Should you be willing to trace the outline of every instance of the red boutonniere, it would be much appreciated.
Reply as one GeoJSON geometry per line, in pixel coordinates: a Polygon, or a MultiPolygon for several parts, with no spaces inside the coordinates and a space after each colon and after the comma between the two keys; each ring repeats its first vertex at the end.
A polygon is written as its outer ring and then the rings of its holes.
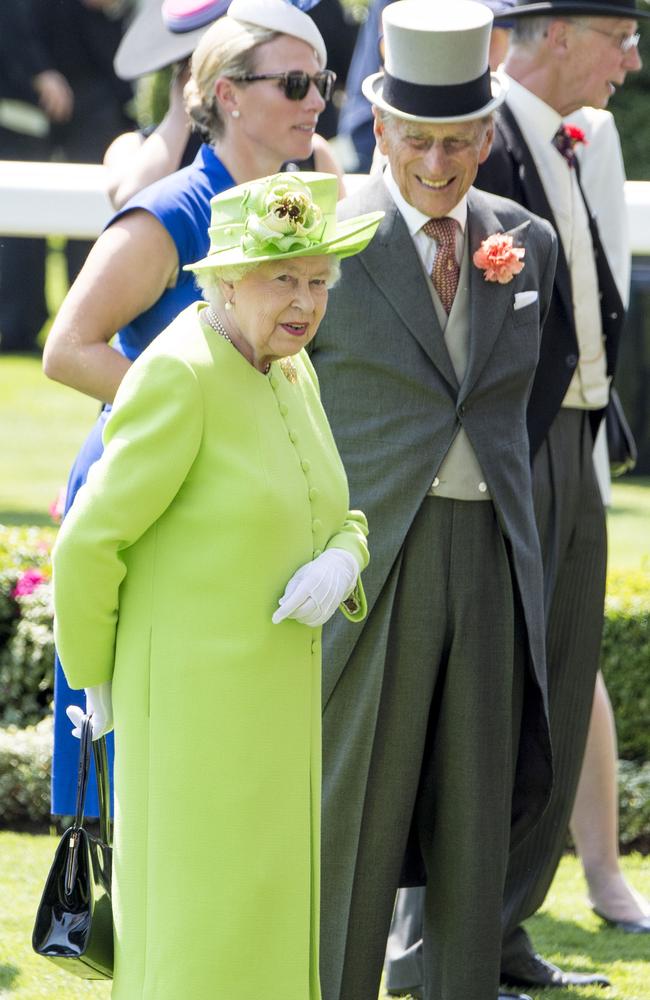
{"type": "Polygon", "coordinates": [[[588,141],[583,130],[575,124],[569,123],[563,123],[559,128],[553,139],[553,143],[561,154],[565,157],[571,167],[575,164],[576,148],[579,145],[588,145],[588,141]]]}
{"type": "Polygon", "coordinates": [[[509,283],[515,275],[521,272],[524,267],[523,258],[525,254],[525,248],[513,246],[513,236],[505,233],[496,233],[483,240],[479,248],[473,255],[473,263],[479,268],[485,271],[484,278],[487,281],[497,282],[501,284],[509,283]]]}
{"type": "Polygon", "coordinates": [[[563,127],[563,131],[574,147],[578,144],[588,145],[588,140],[586,139],[585,132],[578,126],[572,123],[565,123],[563,127]]]}

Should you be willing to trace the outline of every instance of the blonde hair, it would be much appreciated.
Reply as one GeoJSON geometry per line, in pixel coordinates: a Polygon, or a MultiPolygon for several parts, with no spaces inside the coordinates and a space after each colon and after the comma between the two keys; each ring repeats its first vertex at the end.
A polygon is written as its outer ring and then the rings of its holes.
{"type": "Polygon", "coordinates": [[[224,122],[215,93],[215,82],[220,76],[237,77],[255,73],[255,52],[258,47],[279,37],[280,33],[253,24],[243,23],[223,16],[215,22],[202,37],[194,52],[191,62],[191,76],[184,89],[185,108],[192,121],[194,128],[206,143],[220,137],[224,131],[224,122]]]}

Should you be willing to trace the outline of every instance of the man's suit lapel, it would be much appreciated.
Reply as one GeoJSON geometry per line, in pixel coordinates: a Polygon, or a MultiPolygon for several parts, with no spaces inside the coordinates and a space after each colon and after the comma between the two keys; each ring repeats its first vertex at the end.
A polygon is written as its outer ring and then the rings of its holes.
{"type": "MultiPolygon", "coordinates": [[[[458,399],[459,403],[469,394],[476,383],[493,349],[496,340],[504,324],[506,313],[513,299],[512,283],[485,282],[484,272],[473,263],[473,255],[486,237],[504,231],[503,226],[481,193],[472,188],[468,195],[467,239],[469,240],[470,266],[469,292],[470,300],[470,329],[468,363],[458,399]]],[[[515,236],[515,245],[525,245],[525,231],[515,236]]]]}
{"type": "MultiPolygon", "coordinates": [[[[549,221],[557,233],[559,232],[557,224],[534,161],[514,116],[506,102],[500,109],[497,119],[497,125],[508,149],[518,166],[520,181],[525,194],[525,207],[549,221]]],[[[562,242],[558,238],[558,257],[555,283],[568,316],[573,317],[573,307],[570,274],[562,242]]]]}
{"type": "MultiPolygon", "coordinates": [[[[456,394],[458,390],[458,384],[437,318],[429,290],[423,278],[422,266],[406,226],[383,181],[379,180],[366,188],[374,194],[370,200],[374,209],[384,210],[386,214],[374,238],[359,259],[370,277],[393,308],[406,328],[417,341],[456,394]]],[[[369,211],[362,202],[355,202],[355,209],[369,211]]],[[[399,352],[399,346],[396,341],[396,358],[399,352]]]]}

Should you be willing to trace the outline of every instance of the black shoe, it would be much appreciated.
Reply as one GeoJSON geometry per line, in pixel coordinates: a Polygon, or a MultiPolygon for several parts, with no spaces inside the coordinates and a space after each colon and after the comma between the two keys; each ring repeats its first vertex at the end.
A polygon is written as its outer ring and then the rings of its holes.
{"type": "MultiPolygon", "coordinates": [[[[389,996],[404,997],[412,997],[417,1000],[423,996],[420,987],[413,987],[409,990],[388,990],[386,991],[389,996]]],[[[530,996],[526,994],[515,993],[500,991],[498,995],[498,1000],[533,1000],[530,996]]]]}
{"type": "Polygon", "coordinates": [[[609,926],[626,933],[639,934],[650,933],[650,916],[646,916],[634,921],[618,920],[610,918],[595,908],[592,910],[597,916],[609,926]]]}
{"type": "Polygon", "coordinates": [[[588,974],[572,972],[565,972],[543,958],[538,954],[524,954],[509,958],[507,964],[502,967],[501,974],[502,981],[508,984],[516,986],[547,987],[592,986],[609,987],[610,983],[608,978],[600,974],[588,974]]]}

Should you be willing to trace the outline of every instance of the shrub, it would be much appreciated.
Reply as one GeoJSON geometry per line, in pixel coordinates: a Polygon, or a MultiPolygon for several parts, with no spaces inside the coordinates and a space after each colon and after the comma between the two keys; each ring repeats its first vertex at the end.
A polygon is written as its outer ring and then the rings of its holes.
{"type": "Polygon", "coordinates": [[[26,822],[47,823],[50,815],[50,781],[52,746],[52,717],[48,716],[36,726],[24,729],[14,727],[0,728],[0,815],[3,827],[26,822]]]}
{"type": "MultiPolygon", "coordinates": [[[[50,783],[53,723],[50,715],[37,725],[24,729],[13,727],[0,728],[0,826],[10,827],[30,822],[45,826],[50,822],[50,783]]],[[[621,760],[619,774],[620,804],[620,840],[623,847],[647,851],[650,847],[650,763],[640,764],[621,760]]]]}
{"type": "Polygon", "coordinates": [[[620,757],[642,763],[650,760],[650,573],[639,572],[632,574],[613,574],[609,577],[601,658],[601,664],[612,703],[616,720],[620,757]]]}
{"type": "Polygon", "coordinates": [[[53,531],[33,528],[0,528],[0,725],[33,725],[49,713],[53,695],[53,675],[54,653],[52,622],[53,614],[49,565],[53,531]]]}
{"type": "Polygon", "coordinates": [[[650,762],[639,765],[629,761],[620,761],[619,767],[620,841],[626,848],[634,845],[635,849],[650,850],[650,762]]]}

